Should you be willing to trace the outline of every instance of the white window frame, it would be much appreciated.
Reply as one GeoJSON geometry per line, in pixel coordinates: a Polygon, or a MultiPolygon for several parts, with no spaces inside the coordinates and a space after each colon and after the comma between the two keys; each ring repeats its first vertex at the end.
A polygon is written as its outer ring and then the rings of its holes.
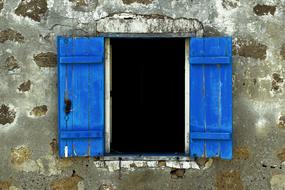
{"type": "MultiPolygon", "coordinates": [[[[127,161],[128,159],[132,160],[137,158],[141,160],[161,160],[159,159],[167,160],[172,159],[189,160],[189,151],[190,117],[190,74],[189,55],[190,49],[189,44],[190,38],[185,38],[185,65],[184,67],[185,77],[185,132],[184,139],[185,137],[185,147],[184,154],[172,156],[126,156],[122,155],[118,156],[104,156],[105,159],[115,159],[115,157],[120,157],[120,158],[124,157],[127,161]]],[[[111,139],[112,133],[112,99],[111,95],[112,87],[112,49],[110,39],[106,37],[105,40],[105,154],[110,154],[111,139]]]]}

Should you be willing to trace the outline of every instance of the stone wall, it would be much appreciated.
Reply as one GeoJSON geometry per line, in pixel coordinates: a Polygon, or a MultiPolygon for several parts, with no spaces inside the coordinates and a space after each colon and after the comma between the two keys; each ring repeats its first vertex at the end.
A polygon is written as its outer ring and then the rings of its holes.
{"type": "Polygon", "coordinates": [[[219,189],[285,189],[285,101],[284,97],[285,57],[285,1],[281,0],[0,0],[0,125],[0,190],[51,189],[55,190],[98,189],[129,189],[133,190],[154,189],[219,189]],[[57,90],[56,35],[93,36],[103,32],[126,32],[163,33],[168,32],[190,32],[199,36],[220,36],[229,35],[233,37],[233,116],[234,138],[234,157],[232,161],[225,161],[217,159],[200,159],[183,163],[161,161],[153,162],[98,162],[92,158],[78,159],[57,159],[57,90]]]}

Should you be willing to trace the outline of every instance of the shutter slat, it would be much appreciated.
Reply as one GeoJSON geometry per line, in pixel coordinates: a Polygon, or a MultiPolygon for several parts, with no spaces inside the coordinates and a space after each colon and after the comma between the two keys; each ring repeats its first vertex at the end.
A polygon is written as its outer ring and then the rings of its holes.
{"type": "MultiPolygon", "coordinates": [[[[199,132],[205,132],[204,128],[205,120],[204,122],[205,103],[205,99],[204,94],[205,90],[204,85],[204,68],[199,66],[200,67],[192,67],[191,70],[191,78],[195,78],[196,80],[195,81],[191,80],[190,89],[191,104],[190,109],[191,116],[190,119],[190,130],[191,128],[190,136],[192,131],[199,132]]],[[[192,156],[197,157],[202,157],[204,154],[204,144],[205,144],[203,139],[191,139],[190,144],[190,148],[192,156]]]]}
{"type": "Polygon", "coordinates": [[[232,77],[231,64],[232,60],[231,56],[232,52],[231,46],[232,48],[231,38],[223,37],[216,38],[191,38],[190,43],[190,87],[191,91],[190,102],[190,154],[193,157],[220,157],[224,159],[232,159],[232,77]],[[201,88],[204,93],[201,94],[201,88]]]}
{"type": "Polygon", "coordinates": [[[60,59],[60,63],[73,63],[77,64],[82,63],[102,63],[104,58],[103,55],[100,55],[96,56],[78,56],[62,57],[58,58],[60,59]]]}
{"type": "Polygon", "coordinates": [[[79,139],[83,138],[81,139],[87,138],[85,139],[92,138],[101,138],[103,137],[103,133],[102,131],[98,131],[90,130],[88,131],[61,131],[60,138],[65,139],[71,139],[75,138],[79,139]]]}
{"type": "MultiPolygon", "coordinates": [[[[90,91],[90,97],[88,97],[92,100],[89,102],[90,106],[90,129],[93,130],[99,130],[104,131],[104,100],[104,93],[98,93],[96,92],[100,91],[104,92],[104,64],[92,64],[89,71],[90,73],[90,85],[89,89],[90,91]]],[[[98,156],[103,155],[104,150],[102,145],[105,143],[104,140],[103,135],[102,138],[98,139],[91,139],[90,142],[90,154],[92,155],[96,155],[98,156]]]]}
{"type": "Polygon", "coordinates": [[[215,132],[217,133],[211,132],[193,132],[189,135],[191,135],[191,139],[204,140],[230,140],[231,138],[231,133],[215,132]]]}
{"type": "MultiPolygon", "coordinates": [[[[206,131],[209,132],[215,131],[219,130],[221,121],[221,106],[220,108],[221,102],[221,98],[220,77],[220,65],[214,64],[216,65],[207,65],[205,71],[206,94],[205,96],[206,102],[205,121],[206,119],[206,131]]],[[[206,157],[214,157],[219,156],[220,143],[217,141],[212,141],[210,142],[206,141],[205,144],[206,144],[205,149],[206,147],[206,157]]],[[[216,140],[220,139],[218,136],[216,140]]]]}
{"type": "MultiPolygon", "coordinates": [[[[73,93],[72,91],[73,97],[72,99],[73,103],[73,113],[72,128],[74,131],[81,130],[88,130],[89,128],[89,121],[90,117],[89,112],[89,80],[88,82],[89,74],[89,64],[84,64],[80,65],[76,64],[75,66],[74,64],[74,75],[72,80],[74,81],[73,86],[73,93]]],[[[87,156],[89,155],[88,150],[88,143],[89,139],[80,139],[74,138],[73,141],[73,150],[74,156],[80,155],[83,156],[87,156]]]]}
{"type": "MultiPolygon", "coordinates": [[[[67,65],[63,67],[63,70],[66,70],[68,75],[64,76],[63,82],[64,82],[66,86],[66,81],[67,79],[67,90],[69,95],[70,101],[71,99],[71,104],[73,104],[72,99],[72,94],[74,87],[73,88],[73,83],[72,79],[74,76],[74,71],[73,66],[69,65],[67,65]]],[[[72,124],[73,122],[72,117],[73,119],[73,114],[72,109],[68,116],[68,119],[67,117],[66,119],[65,112],[65,106],[66,106],[64,102],[63,103],[63,108],[64,106],[63,112],[64,112],[63,114],[65,118],[64,125],[64,130],[72,130],[73,126],[72,124]],[[65,120],[67,119],[67,121],[65,120]]],[[[67,138],[66,143],[67,141],[66,146],[68,150],[68,156],[73,156],[72,145],[73,145],[73,141],[72,139],[68,139],[67,138]]],[[[65,85],[64,88],[64,95],[65,93],[66,87],[65,85]]]]}
{"type": "Polygon", "coordinates": [[[190,63],[193,64],[215,64],[213,65],[220,64],[230,64],[231,60],[229,57],[191,57],[190,59],[190,63]]]}
{"type": "MultiPolygon", "coordinates": [[[[58,103],[58,131],[59,135],[63,129],[66,128],[66,124],[64,110],[64,103],[61,101],[64,100],[64,95],[65,83],[66,69],[65,69],[61,66],[58,65],[58,103]]],[[[58,140],[59,144],[59,153],[62,158],[65,154],[64,149],[65,151],[65,146],[67,145],[67,141],[63,141],[60,139],[58,140]]],[[[58,57],[58,63],[59,61],[59,55],[58,57]]],[[[59,42],[58,43],[59,45],[59,42]]]]}

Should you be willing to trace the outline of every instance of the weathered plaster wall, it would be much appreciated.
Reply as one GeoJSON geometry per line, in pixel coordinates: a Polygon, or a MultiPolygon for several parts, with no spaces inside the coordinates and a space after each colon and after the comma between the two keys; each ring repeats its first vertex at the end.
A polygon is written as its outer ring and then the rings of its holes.
{"type": "Polygon", "coordinates": [[[0,145],[0,190],[49,189],[59,190],[92,189],[194,189],[285,189],[285,86],[284,82],[285,72],[285,0],[69,0],[0,0],[0,145]],[[232,35],[234,40],[233,89],[234,160],[230,161],[200,159],[195,162],[183,162],[179,164],[175,162],[122,162],[120,171],[118,162],[99,162],[92,159],[65,159],[61,160],[57,158],[57,102],[56,51],[55,36],[60,35],[93,36],[100,32],[113,32],[168,32],[193,32],[197,35],[212,36],[232,35]],[[118,20],[113,18],[121,18],[122,24],[118,26],[118,20]]]}

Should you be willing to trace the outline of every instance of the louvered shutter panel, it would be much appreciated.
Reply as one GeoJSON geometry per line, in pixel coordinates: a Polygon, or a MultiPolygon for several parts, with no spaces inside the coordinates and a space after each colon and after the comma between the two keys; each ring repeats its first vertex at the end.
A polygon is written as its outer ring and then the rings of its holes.
{"type": "Polygon", "coordinates": [[[58,40],[58,111],[59,145],[59,153],[60,157],[89,156],[101,156],[104,152],[104,38],[98,37],[88,38],[82,37],[78,38],[66,37],[59,37],[58,40]]]}
{"type": "Polygon", "coordinates": [[[232,40],[228,37],[214,37],[212,38],[191,38],[190,41],[190,155],[193,157],[219,157],[223,159],[232,159],[232,40]]]}

